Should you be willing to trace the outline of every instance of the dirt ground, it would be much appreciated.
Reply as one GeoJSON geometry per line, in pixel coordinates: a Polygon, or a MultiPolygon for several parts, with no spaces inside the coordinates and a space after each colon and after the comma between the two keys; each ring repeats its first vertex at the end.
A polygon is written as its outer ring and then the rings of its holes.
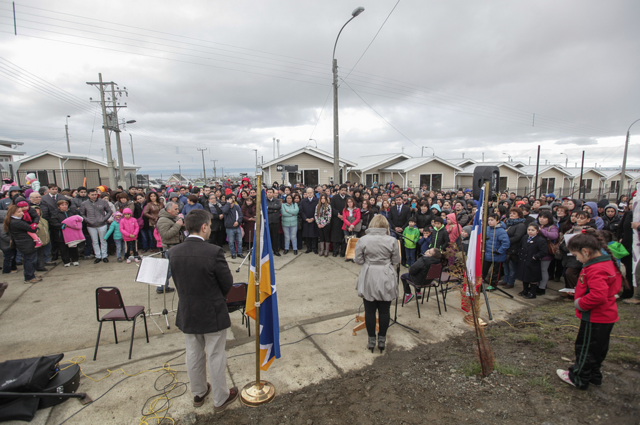
{"type": "MultiPolygon", "coordinates": [[[[614,327],[609,354],[603,368],[605,378],[602,386],[580,391],[561,382],[556,375],[556,369],[568,367],[574,358],[574,342],[579,322],[575,317],[572,303],[556,300],[512,316],[509,320],[490,324],[486,331],[496,358],[495,370],[488,378],[481,378],[472,331],[442,343],[425,345],[409,351],[395,351],[392,346],[370,366],[295,392],[278,395],[272,403],[256,408],[233,409],[218,415],[198,415],[197,424],[405,424],[444,423],[499,424],[511,423],[536,424],[584,424],[589,423],[640,424],[640,307],[619,303],[620,322],[614,327]]],[[[392,327],[389,332],[407,332],[399,327],[392,327]]],[[[362,347],[362,356],[373,355],[362,347]]]]}

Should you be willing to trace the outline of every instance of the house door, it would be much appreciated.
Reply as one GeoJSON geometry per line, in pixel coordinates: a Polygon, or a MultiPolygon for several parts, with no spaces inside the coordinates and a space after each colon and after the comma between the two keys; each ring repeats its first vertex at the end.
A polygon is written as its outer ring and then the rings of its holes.
{"type": "Polygon", "coordinates": [[[303,182],[305,186],[310,187],[314,187],[318,185],[319,181],[319,171],[317,170],[304,170],[303,173],[303,182]]]}

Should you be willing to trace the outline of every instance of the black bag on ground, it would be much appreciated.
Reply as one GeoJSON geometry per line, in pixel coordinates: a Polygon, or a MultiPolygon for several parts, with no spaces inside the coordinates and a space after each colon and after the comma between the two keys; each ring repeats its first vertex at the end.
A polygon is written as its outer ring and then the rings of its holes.
{"type": "MultiPolygon", "coordinates": [[[[0,392],[19,392],[32,393],[43,392],[58,369],[58,364],[64,357],[63,353],[55,355],[24,359],[11,360],[0,363],[0,392]]],[[[16,420],[31,421],[36,413],[40,400],[33,397],[14,397],[8,398],[0,397],[0,421],[16,420]]]]}

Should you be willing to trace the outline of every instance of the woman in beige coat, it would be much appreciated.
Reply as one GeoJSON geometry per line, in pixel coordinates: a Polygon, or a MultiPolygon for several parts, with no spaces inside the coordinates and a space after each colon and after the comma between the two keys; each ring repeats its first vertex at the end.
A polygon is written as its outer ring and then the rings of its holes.
{"type": "Polygon", "coordinates": [[[355,249],[355,263],[363,265],[359,275],[356,288],[359,296],[363,298],[365,311],[365,322],[369,339],[367,348],[373,352],[376,342],[375,328],[376,324],[376,310],[378,313],[379,326],[378,347],[382,353],[385,347],[386,335],[390,320],[390,302],[398,296],[397,274],[394,266],[400,263],[401,259],[397,240],[389,235],[389,225],[387,219],[381,215],[376,215],[371,221],[364,237],[360,238],[355,249]]]}

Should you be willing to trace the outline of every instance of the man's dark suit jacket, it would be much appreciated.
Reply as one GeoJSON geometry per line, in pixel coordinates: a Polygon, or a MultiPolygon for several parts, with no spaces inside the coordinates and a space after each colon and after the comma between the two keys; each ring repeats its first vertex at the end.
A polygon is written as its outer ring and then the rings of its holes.
{"type": "Polygon", "coordinates": [[[196,237],[188,237],[184,242],[171,248],[168,252],[168,256],[173,279],[179,295],[179,301],[176,321],[176,325],[183,333],[192,334],[200,334],[213,333],[229,328],[231,323],[225,299],[233,284],[233,277],[224,256],[224,251],[220,247],[203,241],[196,237]]]}
{"type": "Polygon", "coordinates": [[[389,220],[393,231],[397,226],[403,229],[407,227],[410,216],[411,208],[407,205],[403,205],[400,214],[398,214],[398,209],[397,205],[390,207],[389,213],[389,220]]]}

